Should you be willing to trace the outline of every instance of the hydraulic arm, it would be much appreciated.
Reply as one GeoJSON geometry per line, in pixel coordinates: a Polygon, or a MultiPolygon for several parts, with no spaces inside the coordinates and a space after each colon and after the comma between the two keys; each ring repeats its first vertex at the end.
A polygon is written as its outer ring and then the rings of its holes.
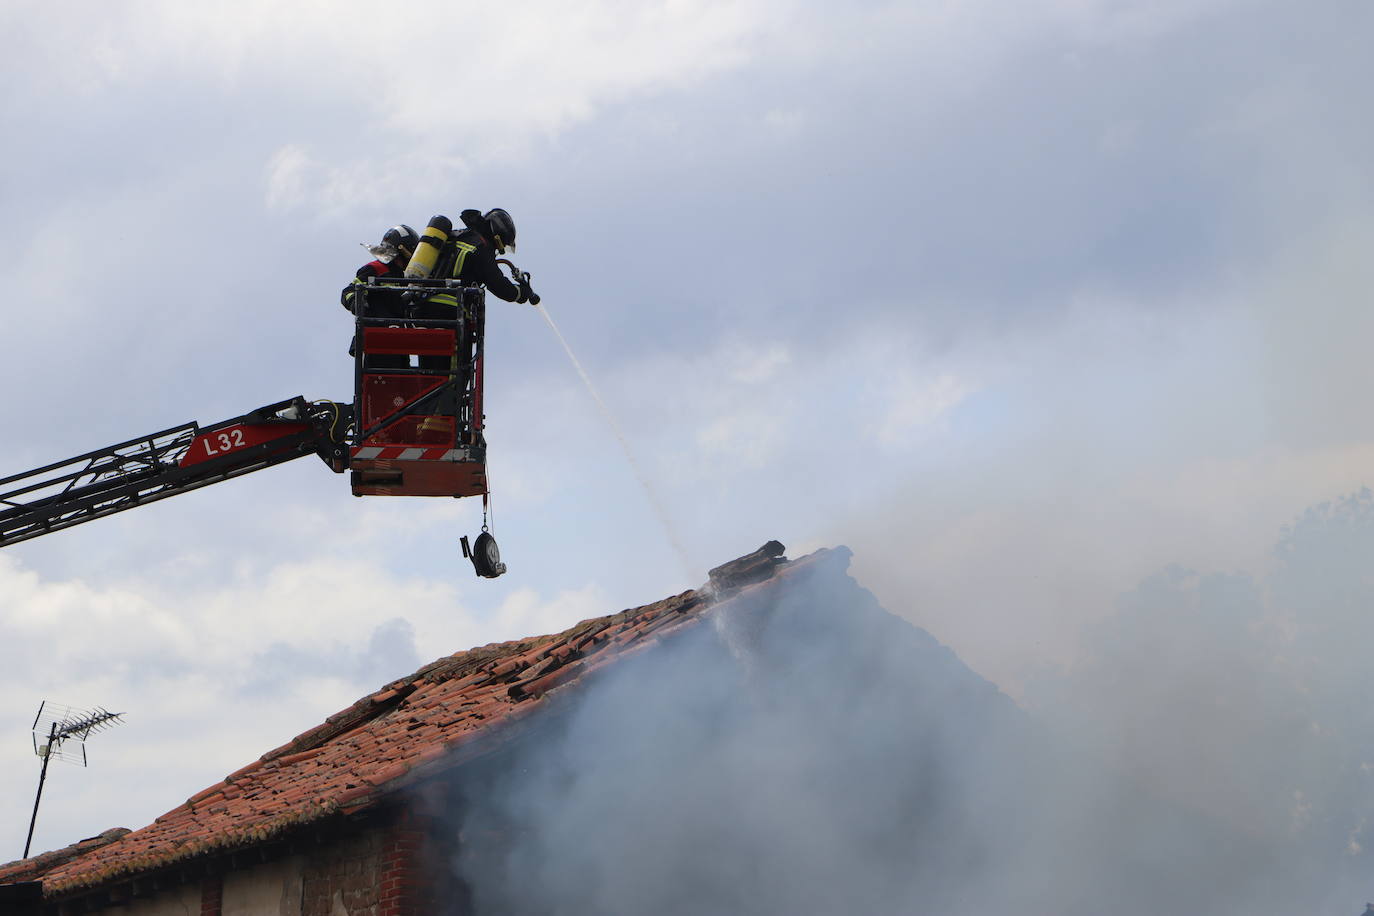
{"type": "Polygon", "coordinates": [[[348,465],[348,431],[352,418],[351,405],[308,401],[299,397],[258,408],[248,414],[205,427],[193,422],[91,452],[24,473],[0,479],[0,548],[5,546],[311,454],[316,454],[340,474],[348,465]]]}

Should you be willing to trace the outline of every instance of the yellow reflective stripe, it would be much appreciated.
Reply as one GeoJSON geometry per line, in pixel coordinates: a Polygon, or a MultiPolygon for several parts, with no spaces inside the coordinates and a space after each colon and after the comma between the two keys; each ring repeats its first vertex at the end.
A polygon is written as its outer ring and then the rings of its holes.
{"type": "Polygon", "coordinates": [[[455,296],[447,294],[436,294],[426,301],[432,304],[458,307],[458,301],[455,296]]]}
{"type": "Polygon", "coordinates": [[[476,246],[471,244],[455,240],[454,244],[458,252],[451,274],[452,277],[458,278],[465,262],[466,256],[470,253],[476,250],[476,246]]]}

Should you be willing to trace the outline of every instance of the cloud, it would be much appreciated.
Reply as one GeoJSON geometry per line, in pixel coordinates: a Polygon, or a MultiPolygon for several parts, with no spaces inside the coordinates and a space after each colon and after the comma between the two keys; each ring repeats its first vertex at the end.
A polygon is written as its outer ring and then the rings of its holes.
{"type": "Polygon", "coordinates": [[[908,372],[893,380],[891,406],[877,432],[878,440],[885,443],[894,442],[914,430],[926,427],[957,407],[972,391],[967,383],[949,374],[942,374],[930,381],[918,381],[908,372]]]}
{"type": "Polygon", "coordinates": [[[304,187],[306,173],[314,167],[308,155],[299,145],[289,144],[273,154],[267,166],[267,206],[272,209],[287,209],[302,204],[307,196],[304,187]]]}
{"type": "Polygon", "coordinates": [[[562,593],[551,600],[544,600],[535,590],[528,588],[517,588],[508,595],[494,612],[483,631],[493,642],[524,638],[532,635],[559,632],[582,620],[614,612],[606,607],[604,595],[598,585],[590,584],[581,589],[562,593]]]}
{"type": "Polygon", "coordinates": [[[431,151],[398,151],[388,153],[384,161],[370,159],[341,161],[333,150],[312,153],[299,144],[288,144],[272,155],[265,168],[267,209],[324,223],[342,218],[355,208],[360,199],[398,199],[415,187],[446,187],[461,183],[472,172],[464,157],[445,155],[431,151]]]}

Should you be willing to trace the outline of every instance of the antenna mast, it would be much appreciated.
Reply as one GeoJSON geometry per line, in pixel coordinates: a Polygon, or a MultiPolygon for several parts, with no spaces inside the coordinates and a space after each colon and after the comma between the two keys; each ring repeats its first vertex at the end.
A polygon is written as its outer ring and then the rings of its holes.
{"type": "Polygon", "coordinates": [[[89,710],[72,708],[42,701],[32,728],[34,751],[42,760],[37,793],[22,858],[28,858],[33,834],[49,761],[56,758],[86,766],[85,741],[93,734],[119,723],[123,713],[112,713],[100,707],[89,710]],[[65,746],[67,741],[74,741],[74,747],[65,746]]]}

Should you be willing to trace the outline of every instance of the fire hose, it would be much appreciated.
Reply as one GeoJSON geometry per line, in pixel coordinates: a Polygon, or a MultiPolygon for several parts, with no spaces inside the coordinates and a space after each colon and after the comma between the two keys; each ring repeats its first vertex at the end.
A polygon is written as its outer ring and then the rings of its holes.
{"type": "Polygon", "coordinates": [[[508,259],[498,258],[495,262],[510,269],[512,276],[512,281],[518,286],[527,291],[527,301],[532,305],[539,306],[540,298],[533,290],[530,285],[530,272],[523,272],[508,259]]]}

